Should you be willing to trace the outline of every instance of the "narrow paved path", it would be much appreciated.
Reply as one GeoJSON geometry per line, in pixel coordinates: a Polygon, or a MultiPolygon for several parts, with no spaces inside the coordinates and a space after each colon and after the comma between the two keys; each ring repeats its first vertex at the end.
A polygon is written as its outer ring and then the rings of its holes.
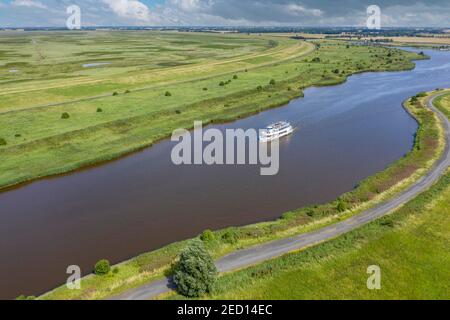
{"type": "MultiPolygon", "coordinates": [[[[337,237],[360,227],[388,214],[394,210],[411,200],[434,184],[447,170],[450,165],[450,120],[442,113],[433,106],[434,99],[444,94],[438,94],[429,99],[428,107],[438,115],[443,125],[445,131],[446,143],[445,151],[441,158],[435,165],[430,172],[420,179],[412,186],[400,194],[395,198],[352,217],[344,221],[313,232],[308,233],[285,239],[275,241],[243,250],[237,251],[217,261],[216,266],[220,272],[227,272],[240,269],[265,261],[275,258],[290,252],[303,249],[337,237]]],[[[114,300],[147,300],[168,292],[174,288],[170,280],[166,278],[132,290],[122,295],[115,297],[114,300]]]]}

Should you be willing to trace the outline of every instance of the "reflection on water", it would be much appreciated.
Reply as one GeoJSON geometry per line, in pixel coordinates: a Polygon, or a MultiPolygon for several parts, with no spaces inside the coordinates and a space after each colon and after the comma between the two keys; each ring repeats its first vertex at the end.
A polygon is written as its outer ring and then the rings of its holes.
{"type": "Polygon", "coordinates": [[[402,101],[420,91],[450,86],[450,52],[426,51],[434,59],[418,62],[415,71],[392,73],[374,73],[355,75],[345,84],[332,87],[306,89],[305,98],[294,101],[282,108],[271,110],[231,124],[216,126],[220,130],[231,128],[260,128],[277,121],[286,120],[299,125],[299,129],[280,143],[280,173],[275,176],[260,176],[259,166],[173,166],[170,157],[172,143],[166,141],[144,151],[97,168],[58,178],[39,181],[17,190],[0,194],[0,298],[12,298],[22,293],[37,294],[66,281],[65,269],[70,264],[80,265],[85,273],[89,272],[96,261],[104,257],[116,263],[143,252],[160,247],[171,242],[191,237],[208,228],[215,229],[277,218],[284,212],[309,204],[326,202],[353,188],[362,179],[379,171],[411,150],[418,124],[401,108],[402,101]]]}

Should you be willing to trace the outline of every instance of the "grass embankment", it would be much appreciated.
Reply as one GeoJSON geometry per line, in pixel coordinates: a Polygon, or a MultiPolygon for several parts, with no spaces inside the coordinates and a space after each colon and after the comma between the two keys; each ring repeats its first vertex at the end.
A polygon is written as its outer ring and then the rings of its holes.
{"type": "MultiPolygon", "coordinates": [[[[450,299],[450,214],[450,173],[446,173],[433,187],[390,215],[338,238],[298,253],[293,253],[247,269],[221,276],[215,290],[207,299],[450,299]],[[368,276],[367,269],[371,264],[381,267],[382,283],[382,290],[368,290],[366,284],[368,276]]],[[[450,93],[435,100],[435,105],[450,118],[450,93]]],[[[420,135],[426,135],[424,125],[420,135]]],[[[170,298],[179,299],[183,298],[176,295],[170,298]]]]}
{"type": "MultiPolygon", "coordinates": [[[[184,58],[194,65],[145,70],[145,64],[131,70],[120,64],[109,71],[97,68],[100,75],[87,71],[73,70],[75,84],[61,87],[34,79],[3,84],[7,89],[0,96],[0,105],[8,107],[0,114],[0,138],[6,142],[0,148],[0,188],[42,177],[66,172],[85,166],[113,159],[125,154],[141,149],[169,136],[176,128],[191,128],[195,119],[205,123],[229,121],[284,104],[293,99],[302,96],[302,89],[312,85],[330,85],[342,82],[351,74],[367,71],[394,71],[414,68],[411,59],[424,58],[416,54],[393,49],[351,46],[337,42],[322,42],[316,52],[310,53],[312,44],[294,40],[265,38],[265,46],[250,37],[250,41],[254,41],[260,44],[259,52],[248,54],[239,50],[234,56],[222,61],[209,60],[197,51],[211,40],[195,34],[192,42],[198,42],[194,51],[196,58],[184,58]],[[29,101],[44,103],[52,100],[52,96],[57,101],[93,97],[94,99],[66,103],[62,105],[30,108],[29,101]],[[271,79],[276,81],[276,85],[268,85],[271,79]],[[108,91],[108,96],[95,97],[108,91]],[[66,112],[69,117],[61,118],[66,112]]],[[[189,40],[189,35],[183,35],[183,41],[170,38],[171,48],[178,54],[186,49],[183,43],[189,40]]],[[[215,35],[224,42],[233,41],[235,48],[245,47],[246,39],[215,35]]],[[[141,47],[128,43],[129,49],[137,50],[141,47]]],[[[41,75],[45,78],[44,66],[39,65],[41,75]]],[[[77,58],[86,52],[77,52],[71,54],[77,58]]],[[[88,40],[74,38],[82,43],[88,40]]],[[[114,46],[114,42],[110,39],[109,45],[114,46]]],[[[56,37],[56,41],[67,41],[56,37]]],[[[84,50],[90,48],[90,41],[84,50]]]]}
{"type": "MultiPolygon", "coordinates": [[[[324,205],[307,207],[287,213],[280,219],[276,221],[256,224],[239,228],[231,228],[213,233],[213,239],[206,242],[215,259],[234,250],[316,229],[357,213],[370,205],[374,205],[382,200],[390,197],[395,193],[404,189],[428,169],[439,156],[444,145],[441,132],[436,116],[422,105],[428,97],[420,97],[417,103],[408,102],[406,106],[415,117],[420,124],[420,129],[416,139],[414,150],[381,173],[367,179],[355,189],[334,202],[324,205]]],[[[83,282],[83,289],[78,291],[68,290],[64,287],[59,288],[42,297],[44,299],[99,299],[123,292],[130,288],[138,286],[162,276],[166,272],[170,269],[170,265],[174,262],[187,241],[170,245],[160,250],[144,254],[118,266],[119,273],[103,277],[88,276],[83,282]]]]}

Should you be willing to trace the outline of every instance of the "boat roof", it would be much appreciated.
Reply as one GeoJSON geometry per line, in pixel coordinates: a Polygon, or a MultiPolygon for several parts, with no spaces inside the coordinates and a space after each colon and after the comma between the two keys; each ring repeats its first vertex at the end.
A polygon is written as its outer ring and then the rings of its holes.
{"type": "Polygon", "coordinates": [[[287,126],[291,126],[289,125],[291,124],[286,121],[281,121],[276,123],[275,123],[268,126],[267,129],[277,129],[282,128],[287,126]]]}

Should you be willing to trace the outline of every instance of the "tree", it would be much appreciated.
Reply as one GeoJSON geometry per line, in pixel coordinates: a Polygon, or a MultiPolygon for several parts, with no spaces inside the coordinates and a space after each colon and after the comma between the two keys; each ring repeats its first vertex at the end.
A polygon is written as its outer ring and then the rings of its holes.
{"type": "Polygon", "coordinates": [[[215,240],[215,236],[213,232],[210,230],[206,230],[201,234],[200,238],[203,242],[207,243],[215,240]]]}
{"type": "Polygon", "coordinates": [[[95,264],[95,266],[94,271],[96,275],[102,276],[107,275],[110,271],[111,270],[110,263],[108,260],[104,259],[99,261],[95,264]]]}
{"type": "Polygon", "coordinates": [[[181,253],[179,261],[175,267],[174,282],[177,286],[177,291],[184,296],[192,298],[199,297],[211,291],[217,277],[217,271],[212,258],[206,250],[203,243],[198,240],[194,241],[181,253]]]}

